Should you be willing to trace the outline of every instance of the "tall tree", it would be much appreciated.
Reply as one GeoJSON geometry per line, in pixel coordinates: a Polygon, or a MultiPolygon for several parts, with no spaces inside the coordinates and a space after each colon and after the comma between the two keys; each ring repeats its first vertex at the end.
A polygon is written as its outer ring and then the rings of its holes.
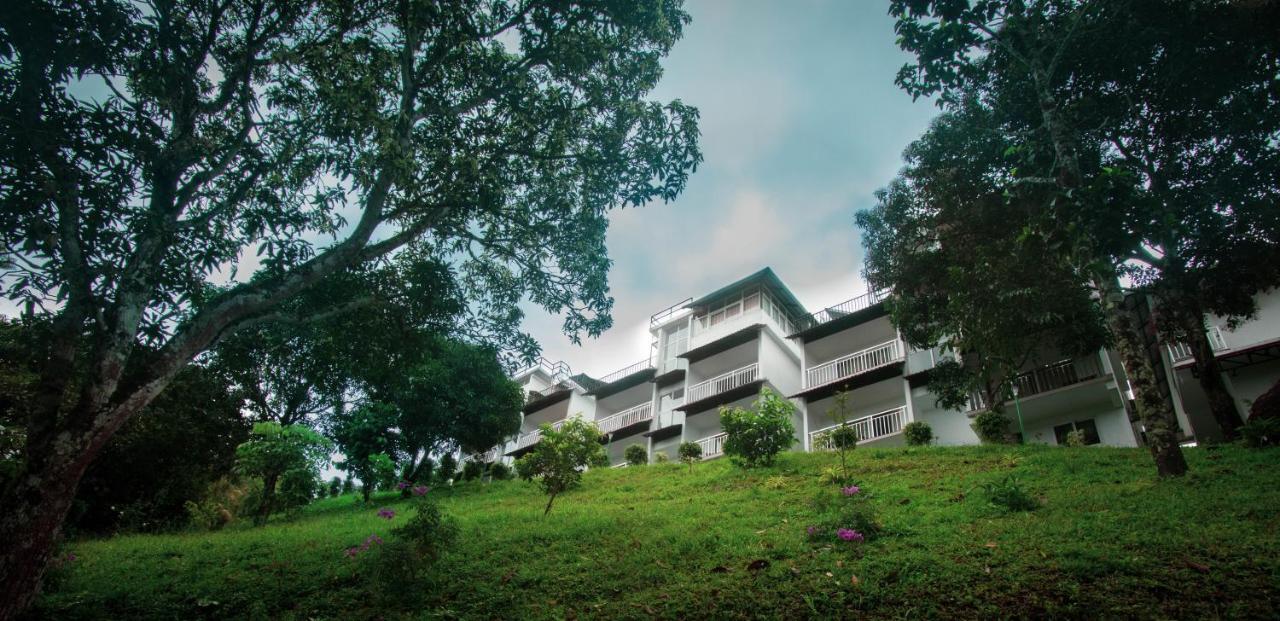
{"type": "Polygon", "coordinates": [[[278,484],[288,478],[297,474],[314,479],[323,465],[328,463],[332,444],[313,430],[303,425],[283,425],[273,422],[263,422],[254,424],[249,440],[236,447],[236,468],[241,474],[261,478],[263,489],[255,517],[255,524],[263,525],[277,508],[276,495],[278,484]]]}
{"type": "Polygon", "coordinates": [[[609,208],[675,198],[700,160],[695,110],[677,101],[664,104],[643,99],[661,76],[660,61],[680,36],[688,18],[676,0],[582,4],[534,0],[304,2],[186,0],[150,3],[26,0],[0,11],[0,188],[6,297],[52,319],[50,355],[42,362],[26,431],[21,474],[0,501],[0,619],[11,618],[31,602],[83,471],[119,428],[159,394],[189,361],[232,331],[274,320],[307,321],[334,309],[306,309],[301,317],[279,305],[331,275],[405,250],[451,260],[477,315],[509,336],[521,297],[565,316],[564,329],[574,337],[597,334],[610,324],[604,235],[609,208]],[[159,349],[136,383],[121,384],[122,373],[142,341],[159,349]],[[214,275],[259,264],[259,277],[216,294],[209,289],[214,275]]]}
{"type": "Polygon", "coordinates": [[[378,455],[393,460],[398,452],[399,434],[395,427],[396,417],[394,407],[381,403],[369,403],[337,418],[332,434],[338,451],[342,453],[344,459],[338,466],[348,473],[348,478],[355,477],[362,482],[362,499],[367,503],[378,479],[377,473],[378,455]]]}
{"type": "MultiPolygon", "coordinates": [[[[1208,0],[1198,2],[1062,0],[999,2],[988,0],[895,0],[891,5],[902,47],[917,57],[899,73],[898,83],[914,95],[937,95],[943,107],[953,107],[967,96],[977,96],[999,115],[994,129],[1017,139],[1019,160],[1009,191],[1047,194],[1031,217],[1031,229],[1054,245],[1063,260],[1091,277],[1135,392],[1137,405],[1160,475],[1179,475],[1187,468],[1178,448],[1172,405],[1158,386],[1135,319],[1122,308],[1121,276],[1132,276],[1134,262],[1158,268],[1154,276],[1170,288],[1178,281],[1176,268],[1167,271],[1150,257],[1177,257],[1183,239],[1211,240],[1215,228],[1264,245],[1275,238],[1255,209],[1234,206],[1244,196],[1265,197],[1275,192],[1265,184],[1270,175],[1250,173],[1271,165],[1274,138],[1259,141],[1268,122],[1251,121],[1232,128],[1230,123],[1211,123],[1199,145],[1212,146],[1216,140],[1233,145],[1217,152],[1230,158],[1252,153],[1236,170],[1249,187],[1241,192],[1215,192],[1215,183],[1202,184],[1197,200],[1180,202],[1159,193],[1124,160],[1125,127],[1152,135],[1162,130],[1152,117],[1192,119],[1207,102],[1234,109],[1221,118],[1247,110],[1252,117],[1266,116],[1274,101],[1275,42],[1266,26],[1230,27],[1252,20],[1275,25],[1276,6],[1208,0]],[[1230,74],[1231,87],[1203,87],[1189,76],[1203,74],[1207,65],[1230,74]],[[1204,228],[1170,224],[1215,213],[1241,224],[1204,228]],[[1228,37],[1234,43],[1199,46],[1204,37],[1186,37],[1192,30],[1210,23],[1204,30],[1228,37]],[[1223,64],[1225,48],[1233,48],[1248,69],[1239,71],[1223,64]],[[1200,89],[1202,97],[1168,96],[1178,89],[1200,89]],[[1160,103],[1148,102],[1153,84],[1163,93],[1160,103]],[[1113,200],[1122,186],[1130,187],[1124,203],[1113,200]],[[1116,45],[1132,37],[1140,42],[1132,46],[1116,45]]],[[[1191,163],[1203,154],[1195,141],[1167,135],[1155,138],[1169,156],[1191,163]]],[[[1190,242],[1216,254],[1209,262],[1231,261],[1230,245],[1190,242]]]]}

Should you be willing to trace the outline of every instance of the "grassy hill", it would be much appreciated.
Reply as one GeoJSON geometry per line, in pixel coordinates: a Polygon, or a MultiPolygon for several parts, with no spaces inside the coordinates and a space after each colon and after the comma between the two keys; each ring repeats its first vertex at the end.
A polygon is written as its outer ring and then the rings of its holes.
{"type": "Polygon", "coordinates": [[[745,472],[720,459],[689,468],[676,464],[588,472],[583,487],[561,497],[548,517],[541,516],[545,500],[534,485],[521,482],[469,483],[431,492],[459,525],[462,537],[433,575],[393,583],[371,570],[370,555],[348,559],[343,550],[403,523],[408,504],[389,494],[371,506],[357,506],[351,496],[317,502],[295,520],[209,533],[125,536],[69,546],[76,556],[37,607],[36,618],[297,618],[302,619],[423,618],[883,618],[1028,616],[1177,618],[1276,617],[1280,593],[1280,450],[1191,449],[1192,474],[1179,481],[1156,481],[1149,455],[1141,450],[1100,448],[970,447],[854,451],[852,467],[883,529],[880,538],[864,543],[811,544],[804,534],[822,468],[837,462],[835,455],[786,454],[776,467],[745,472]],[[982,486],[1012,475],[1043,505],[1032,512],[1006,512],[990,503],[982,486]],[[399,512],[390,522],[375,515],[382,506],[399,512]]]}

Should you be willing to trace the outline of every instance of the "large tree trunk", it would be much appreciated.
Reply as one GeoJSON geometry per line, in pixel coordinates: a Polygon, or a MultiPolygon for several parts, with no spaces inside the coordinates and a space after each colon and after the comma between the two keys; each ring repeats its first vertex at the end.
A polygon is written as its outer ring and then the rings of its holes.
{"type": "Polygon", "coordinates": [[[276,488],[279,475],[273,473],[264,477],[261,502],[254,520],[256,525],[264,525],[268,521],[274,502],[276,488]]]}
{"type": "Polygon", "coordinates": [[[39,592],[46,568],[57,546],[63,522],[73,502],[79,482],[93,457],[84,453],[78,444],[64,434],[47,458],[31,462],[10,487],[0,504],[4,511],[0,517],[0,621],[14,619],[34,601],[39,592]]]}
{"type": "Polygon", "coordinates": [[[1218,424],[1226,441],[1234,441],[1238,436],[1238,430],[1242,422],[1235,400],[1228,390],[1222,378],[1222,373],[1204,324],[1190,320],[1184,328],[1189,346],[1193,354],[1195,362],[1194,367],[1198,382],[1208,400],[1212,416],[1218,424]]]}
{"type": "Polygon", "coordinates": [[[1159,386],[1134,315],[1122,307],[1123,293],[1114,277],[1102,276],[1097,281],[1107,322],[1115,341],[1116,349],[1124,364],[1134,395],[1139,417],[1146,431],[1146,441],[1161,477],[1182,476],[1189,468],[1179,446],[1177,436],[1179,427],[1171,403],[1159,386]]]}

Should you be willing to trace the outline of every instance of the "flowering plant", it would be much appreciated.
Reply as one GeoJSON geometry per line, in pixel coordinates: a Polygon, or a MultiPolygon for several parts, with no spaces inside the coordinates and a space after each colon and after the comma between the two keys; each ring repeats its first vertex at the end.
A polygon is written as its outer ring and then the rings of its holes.
{"type": "Polygon", "coordinates": [[[388,520],[392,520],[395,516],[395,511],[389,508],[384,507],[378,510],[377,515],[382,518],[388,520]]]}

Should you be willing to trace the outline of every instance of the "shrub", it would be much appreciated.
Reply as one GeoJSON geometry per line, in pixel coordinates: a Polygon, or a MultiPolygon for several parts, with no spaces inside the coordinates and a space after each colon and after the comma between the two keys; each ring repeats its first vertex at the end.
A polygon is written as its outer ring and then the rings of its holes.
{"type": "Polygon", "coordinates": [[[827,544],[834,542],[840,543],[869,541],[877,537],[882,529],[876,517],[874,509],[864,492],[857,486],[850,485],[839,489],[823,488],[815,495],[810,504],[815,517],[812,523],[806,526],[806,535],[811,542],[827,544]]]}
{"type": "Polygon", "coordinates": [[[285,511],[290,517],[295,516],[300,509],[310,503],[312,499],[316,497],[322,488],[322,484],[317,474],[308,469],[296,469],[286,472],[280,479],[277,507],[285,511]]]}
{"type": "Polygon", "coordinates": [[[1001,413],[991,410],[985,410],[974,417],[972,427],[982,442],[988,444],[1001,444],[1008,443],[1008,435],[1007,430],[1009,422],[1001,413]]]}
{"type": "Polygon", "coordinates": [[[720,422],[727,435],[724,446],[725,453],[730,456],[734,463],[744,467],[768,466],[772,465],[778,453],[789,448],[795,441],[792,417],[796,411],[793,403],[765,387],[751,409],[733,408],[721,408],[720,422]]]}
{"type": "Polygon", "coordinates": [[[234,521],[236,517],[247,514],[246,505],[251,498],[255,501],[252,508],[256,508],[261,495],[261,481],[255,479],[237,483],[224,477],[209,485],[204,497],[197,501],[187,501],[184,505],[193,525],[206,530],[217,530],[234,521]]]}
{"type": "Polygon", "coordinates": [[[702,456],[702,450],[701,445],[695,442],[684,442],[679,445],[678,452],[679,458],[681,462],[688,464],[691,470],[694,463],[700,460],[702,456]]]}
{"type": "Polygon", "coordinates": [[[914,421],[904,426],[903,431],[906,442],[908,446],[922,446],[929,445],[933,439],[933,433],[931,427],[926,423],[922,421],[914,421]]]}
{"type": "Polygon", "coordinates": [[[549,513],[556,496],[578,485],[582,475],[582,469],[597,463],[602,459],[608,462],[601,444],[601,435],[594,423],[585,422],[579,416],[568,420],[557,430],[545,423],[540,426],[541,438],[532,451],[517,461],[516,468],[520,477],[528,482],[536,479],[549,498],[543,515],[549,513]]]}
{"type": "Polygon", "coordinates": [[[820,475],[820,482],[826,485],[845,485],[853,481],[845,468],[841,466],[827,466],[822,469],[820,475]]]}
{"type": "Polygon", "coordinates": [[[1023,489],[1015,476],[1010,475],[997,482],[984,484],[983,488],[991,505],[1003,508],[1006,512],[1023,511],[1031,511],[1039,507],[1039,502],[1023,489]]]}
{"type": "Polygon", "coordinates": [[[495,462],[489,465],[489,475],[492,480],[506,480],[512,478],[512,470],[507,464],[500,462],[495,462]]]}
{"type": "Polygon", "coordinates": [[[669,462],[670,458],[666,452],[655,452],[653,459],[654,462],[660,464],[669,462]]]}
{"type": "Polygon", "coordinates": [[[639,444],[632,444],[625,449],[624,456],[628,464],[634,466],[646,465],[648,461],[647,449],[643,446],[639,444]]]}
{"type": "Polygon", "coordinates": [[[1065,440],[1065,445],[1068,447],[1082,447],[1086,445],[1085,432],[1081,429],[1075,429],[1067,433],[1065,440]]]}
{"type": "Polygon", "coordinates": [[[1240,427],[1241,440],[1246,447],[1253,448],[1260,448],[1266,446],[1275,446],[1280,445],[1280,419],[1272,418],[1255,418],[1240,427]]]}
{"type": "Polygon", "coordinates": [[[350,476],[344,478],[342,482],[341,494],[344,495],[352,493],[354,490],[354,485],[352,480],[350,476]]]}
{"type": "Polygon", "coordinates": [[[446,453],[440,460],[435,475],[440,485],[448,485],[455,476],[457,468],[457,459],[450,453],[446,453]]]}
{"type": "Polygon", "coordinates": [[[431,562],[438,560],[442,553],[454,545],[457,539],[458,529],[453,520],[441,514],[435,503],[429,499],[429,495],[423,495],[415,502],[416,510],[403,526],[393,529],[392,534],[408,543],[419,558],[431,562]]]}
{"type": "Polygon", "coordinates": [[[831,430],[828,434],[828,440],[833,448],[840,451],[854,450],[859,439],[857,431],[854,427],[846,425],[831,430]]]}
{"type": "Polygon", "coordinates": [[[463,465],[462,476],[462,480],[470,481],[480,477],[483,472],[483,464],[477,461],[469,460],[463,465]]]}
{"type": "Polygon", "coordinates": [[[342,482],[341,478],[334,476],[331,480],[328,486],[328,496],[333,497],[339,496],[342,488],[342,482]]]}

